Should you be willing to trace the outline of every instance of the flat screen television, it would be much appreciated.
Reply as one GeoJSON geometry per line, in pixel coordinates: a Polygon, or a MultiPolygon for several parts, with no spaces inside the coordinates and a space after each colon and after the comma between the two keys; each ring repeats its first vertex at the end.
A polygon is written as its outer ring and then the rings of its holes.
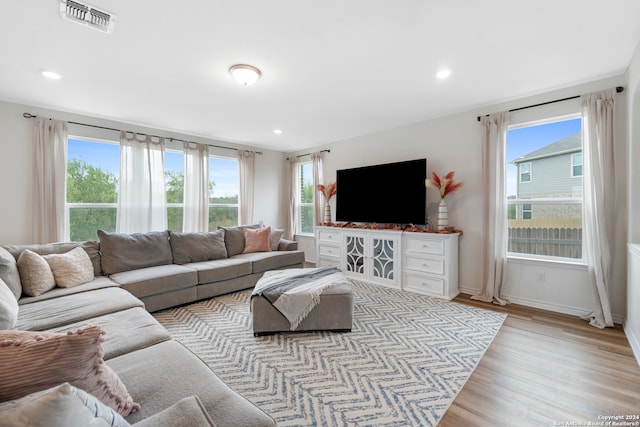
{"type": "Polygon", "coordinates": [[[427,172],[426,168],[427,158],[347,169],[337,170],[336,221],[343,222],[354,222],[388,224],[411,224],[422,225],[426,224],[426,190],[425,181],[427,172]]]}

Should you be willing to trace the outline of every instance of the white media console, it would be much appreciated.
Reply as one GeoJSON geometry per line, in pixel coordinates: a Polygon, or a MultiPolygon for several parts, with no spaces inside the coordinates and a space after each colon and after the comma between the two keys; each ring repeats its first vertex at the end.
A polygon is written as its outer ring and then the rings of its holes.
{"type": "Polygon", "coordinates": [[[316,264],[320,267],[326,266],[339,267],[346,275],[401,289],[443,298],[450,300],[458,294],[458,234],[445,234],[350,228],[318,226],[315,234],[317,260],[316,264]]]}

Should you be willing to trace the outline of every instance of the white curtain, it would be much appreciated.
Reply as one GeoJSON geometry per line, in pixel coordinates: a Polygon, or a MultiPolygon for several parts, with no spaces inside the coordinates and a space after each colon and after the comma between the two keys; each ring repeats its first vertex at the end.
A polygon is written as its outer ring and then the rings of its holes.
{"type": "Polygon", "coordinates": [[[289,205],[287,226],[285,238],[292,240],[294,239],[297,229],[298,219],[298,215],[297,208],[299,200],[298,188],[297,184],[298,178],[298,165],[296,157],[292,157],[288,159],[288,176],[289,198],[289,205]]]}
{"type": "Polygon", "coordinates": [[[506,138],[509,116],[508,111],[481,118],[481,135],[483,174],[482,189],[484,196],[483,223],[483,247],[482,256],[483,274],[482,291],[480,295],[473,295],[472,299],[504,305],[509,302],[502,297],[502,289],[505,282],[507,265],[506,260],[508,234],[507,229],[506,180],[505,165],[506,138]]]}
{"type": "Polygon", "coordinates": [[[67,123],[38,117],[34,123],[34,162],[33,223],[33,239],[35,243],[47,243],[65,240],[65,210],[66,192],[66,152],[68,132],[67,123]]]}
{"type": "Polygon", "coordinates": [[[167,215],[164,168],[164,139],[153,140],[153,136],[132,134],[123,131],[120,136],[121,156],[118,205],[116,231],[123,233],[132,233],[165,230],[167,229],[167,215]]]}
{"type": "Polygon", "coordinates": [[[184,193],[183,232],[203,232],[208,231],[209,221],[209,166],[208,168],[209,157],[208,146],[203,144],[197,144],[194,146],[188,142],[184,142],[184,193]]]}
{"type": "Polygon", "coordinates": [[[251,224],[253,220],[254,183],[255,155],[254,151],[242,150],[238,150],[239,172],[239,193],[239,224],[251,224]]]}
{"type": "Polygon", "coordinates": [[[322,152],[316,152],[311,154],[312,165],[313,183],[313,205],[314,219],[315,225],[319,225],[322,221],[323,216],[322,215],[323,203],[322,197],[319,196],[316,186],[323,183],[323,175],[322,152]]]}
{"type": "Polygon", "coordinates": [[[584,318],[590,319],[590,324],[599,328],[612,327],[613,323],[608,292],[611,281],[611,270],[616,201],[614,182],[615,176],[614,151],[614,111],[615,89],[589,94],[581,96],[581,102],[583,129],[582,135],[583,139],[584,187],[583,203],[584,235],[589,275],[594,292],[594,311],[584,318]]]}

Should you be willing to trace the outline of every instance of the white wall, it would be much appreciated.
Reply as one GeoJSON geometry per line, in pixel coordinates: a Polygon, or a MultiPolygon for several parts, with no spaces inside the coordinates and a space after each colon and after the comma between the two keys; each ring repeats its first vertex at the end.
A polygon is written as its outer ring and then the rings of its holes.
{"type": "Polygon", "coordinates": [[[640,161],[640,43],[636,49],[627,73],[628,105],[628,133],[629,147],[628,180],[629,184],[628,189],[629,198],[628,209],[628,217],[629,229],[628,233],[629,251],[628,257],[629,261],[629,268],[627,288],[627,315],[625,325],[625,331],[634,350],[636,358],[640,362],[640,213],[640,161]]]}
{"type": "MultiPolygon", "coordinates": [[[[33,120],[23,118],[22,113],[27,112],[41,116],[157,135],[234,148],[252,149],[252,147],[213,140],[200,137],[174,133],[128,124],[16,104],[0,102],[0,179],[3,184],[0,188],[0,200],[3,200],[3,209],[0,209],[0,244],[32,243],[32,202],[31,198],[32,180],[32,134],[33,120]]],[[[254,221],[262,220],[266,224],[281,228],[285,227],[286,211],[280,202],[281,192],[283,188],[285,164],[283,153],[259,149],[265,154],[256,156],[254,214],[254,221]]],[[[117,133],[88,127],[70,125],[70,133],[80,129],[84,136],[92,136],[98,138],[118,138],[117,133]]],[[[235,152],[231,150],[215,149],[217,155],[235,156],[235,152]]]]}
{"type": "MultiPolygon", "coordinates": [[[[336,170],[346,168],[427,157],[429,175],[432,171],[445,173],[451,170],[456,171],[456,177],[464,182],[464,186],[448,200],[449,224],[465,232],[460,239],[460,263],[459,280],[461,290],[466,293],[477,293],[481,288],[482,266],[480,260],[482,233],[482,206],[480,130],[476,116],[564,98],[626,84],[624,76],[619,76],[512,101],[468,112],[427,121],[412,125],[319,146],[305,152],[329,148],[332,152],[325,154],[325,182],[335,180],[336,170]]],[[[505,293],[515,302],[573,314],[585,314],[592,309],[592,292],[586,279],[585,267],[554,265],[520,261],[509,263],[507,282],[505,293]],[[539,273],[544,273],[545,282],[538,282],[539,273]]],[[[615,259],[623,259],[615,266],[612,305],[615,318],[620,323],[624,317],[626,306],[626,250],[623,243],[616,248],[615,259]]],[[[626,93],[618,94],[618,144],[624,155],[626,151],[626,93]]],[[[437,212],[438,196],[428,190],[428,217],[434,222],[437,212]]],[[[560,108],[557,103],[550,106],[527,110],[529,115],[555,113],[560,108]]],[[[624,177],[626,173],[626,165],[621,165],[619,173],[624,177]]],[[[626,232],[626,220],[619,226],[626,232]]],[[[626,210],[620,214],[626,219],[626,210]]]]}

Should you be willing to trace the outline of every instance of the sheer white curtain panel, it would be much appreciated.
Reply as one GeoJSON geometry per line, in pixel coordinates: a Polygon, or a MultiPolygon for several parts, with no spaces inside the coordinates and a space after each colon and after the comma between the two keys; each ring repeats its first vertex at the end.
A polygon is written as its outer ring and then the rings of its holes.
{"type": "Polygon", "coordinates": [[[123,233],[138,233],[163,230],[167,230],[167,213],[164,168],[164,150],[165,140],[147,135],[132,134],[122,131],[120,135],[121,157],[118,206],[116,225],[116,231],[123,233]]]}
{"type": "Polygon", "coordinates": [[[323,202],[316,189],[318,185],[323,183],[323,165],[322,152],[315,152],[311,154],[312,165],[313,183],[313,203],[314,221],[315,225],[320,225],[322,221],[322,216],[323,202]]]}
{"type": "Polygon", "coordinates": [[[208,146],[204,144],[194,144],[185,141],[184,146],[184,191],[183,232],[204,232],[208,231],[209,221],[209,155],[208,146]]]}
{"type": "Polygon", "coordinates": [[[34,181],[33,204],[34,219],[33,226],[33,239],[35,243],[49,243],[65,240],[66,167],[68,127],[66,122],[37,117],[34,123],[34,181]]]}
{"type": "Polygon", "coordinates": [[[594,311],[585,317],[591,325],[599,328],[612,327],[613,323],[609,300],[609,289],[611,282],[611,268],[615,218],[616,198],[614,181],[615,173],[614,140],[614,123],[615,89],[581,95],[584,175],[583,215],[584,221],[584,234],[588,271],[594,295],[594,311]]]}
{"type": "Polygon", "coordinates": [[[293,240],[296,234],[299,217],[297,210],[300,196],[298,193],[298,188],[297,183],[299,179],[298,174],[298,165],[296,157],[292,157],[287,160],[288,171],[287,175],[288,179],[289,195],[289,203],[287,227],[286,229],[285,238],[293,240]]]}
{"type": "Polygon", "coordinates": [[[483,249],[482,254],[483,278],[481,294],[472,296],[472,299],[504,305],[509,302],[502,296],[502,290],[505,283],[507,264],[506,260],[508,235],[507,230],[506,179],[505,167],[506,153],[506,139],[509,116],[508,112],[481,117],[481,133],[483,176],[482,187],[484,191],[483,224],[483,249]]]}
{"type": "Polygon", "coordinates": [[[249,224],[253,222],[254,194],[255,157],[255,153],[253,151],[245,150],[238,150],[239,174],[239,224],[249,224]]]}

